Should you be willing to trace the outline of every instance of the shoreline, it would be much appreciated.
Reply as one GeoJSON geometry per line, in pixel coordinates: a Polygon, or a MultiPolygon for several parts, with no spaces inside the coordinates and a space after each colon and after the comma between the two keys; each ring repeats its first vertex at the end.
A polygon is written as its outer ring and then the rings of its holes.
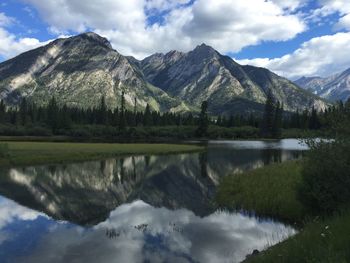
{"type": "Polygon", "coordinates": [[[41,165],[57,164],[98,160],[106,158],[117,157],[131,155],[157,155],[181,153],[199,152],[203,151],[206,147],[186,144],[174,144],[156,143],[158,144],[142,143],[125,144],[117,143],[83,143],[61,142],[41,142],[19,141],[1,141],[0,145],[7,145],[0,150],[1,155],[0,162],[0,168],[41,165]]]}
{"type": "Polygon", "coordinates": [[[348,223],[350,219],[350,207],[345,207],[343,212],[338,214],[324,217],[320,215],[312,214],[302,205],[298,198],[297,191],[302,178],[301,171],[302,165],[302,161],[288,161],[283,163],[270,165],[254,170],[240,174],[226,177],[221,181],[216,199],[217,204],[221,207],[235,210],[240,209],[248,211],[254,211],[254,215],[264,218],[269,218],[290,224],[300,230],[297,234],[276,245],[269,247],[255,255],[246,258],[243,262],[249,263],[262,262],[270,263],[273,262],[304,262],[305,258],[309,259],[313,262],[342,262],[350,256],[347,245],[350,243],[350,226],[348,223]]]}

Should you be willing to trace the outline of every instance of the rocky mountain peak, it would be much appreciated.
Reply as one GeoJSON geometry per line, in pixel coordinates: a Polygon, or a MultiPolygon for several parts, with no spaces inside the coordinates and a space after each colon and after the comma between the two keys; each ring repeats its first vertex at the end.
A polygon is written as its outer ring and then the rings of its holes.
{"type": "Polygon", "coordinates": [[[71,38],[75,39],[73,38],[78,38],[88,40],[96,43],[99,44],[103,45],[111,49],[113,49],[111,43],[105,38],[93,32],[87,32],[71,38]]]}

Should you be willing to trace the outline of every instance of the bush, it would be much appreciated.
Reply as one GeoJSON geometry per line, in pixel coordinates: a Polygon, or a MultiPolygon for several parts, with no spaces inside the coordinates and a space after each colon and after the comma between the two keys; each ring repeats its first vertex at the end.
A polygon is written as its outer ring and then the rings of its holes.
{"type": "Polygon", "coordinates": [[[311,148],[303,164],[302,175],[303,176],[302,185],[299,192],[300,199],[307,207],[316,212],[331,213],[339,210],[346,204],[350,203],[350,139],[337,139],[336,141],[330,142],[321,141],[316,143],[309,143],[311,148]]]}

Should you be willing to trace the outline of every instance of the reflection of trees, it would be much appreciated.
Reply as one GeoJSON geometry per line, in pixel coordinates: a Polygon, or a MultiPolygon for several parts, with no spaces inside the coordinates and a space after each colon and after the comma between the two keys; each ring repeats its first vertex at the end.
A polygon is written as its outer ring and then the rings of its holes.
{"type": "Polygon", "coordinates": [[[122,184],[123,184],[125,177],[125,173],[124,162],[124,158],[120,158],[119,160],[120,174],[120,180],[122,184]]]}
{"type": "Polygon", "coordinates": [[[207,151],[206,151],[201,153],[200,152],[199,157],[200,173],[202,177],[208,177],[208,170],[207,166],[208,162],[208,156],[207,151]]]}
{"type": "Polygon", "coordinates": [[[132,166],[133,170],[133,180],[135,181],[137,177],[136,171],[136,167],[135,158],[136,157],[132,156],[132,164],[133,168],[132,166]]]}
{"type": "Polygon", "coordinates": [[[266,150],[262,150],[262,158],[264,165],[268,165],[272,163],[280,163],[282,160],[282,150],[278,149],[264,149],[266,150]]]}
{"type": "Polygon", "coordinates": [[[147,168],[148,168],[150,163],[150,156],[146,155],[144,156],[146,167],[147,168]]]}
{"type": "Polygon", "coordinates": [[[233,173],[235,169],[242,171],[266,164],[273,162],[280,162],[293,156],[298,157],[301,152],[292,153],[274,149],[258,150],[242,150],[238,151],[232,148],[222,148],[218,147],[205,152],[192,154],[152,156],[132,156],[101,161],[71,164],[30,167],[20,169],[12,169],[12,176],[7,171],[0,179],[0,193],[20,203],[38,210],[43,211],[54,218],[66,220],[80,224],[93,224],[105,219],[111,210],[123,203],[139,199],[158,207],[166,207],[171,209],[186,208],[198,215],[206,215],[211,208],[210,203],[215,193],[215,189],[220,177],[233,173]]]}
{"type": "Polygon", "coordinates": [[[106,164],[106,160],[102,160],[101,162],[100,160],[100,170],[103,175],[105,170],[106,164]]]}

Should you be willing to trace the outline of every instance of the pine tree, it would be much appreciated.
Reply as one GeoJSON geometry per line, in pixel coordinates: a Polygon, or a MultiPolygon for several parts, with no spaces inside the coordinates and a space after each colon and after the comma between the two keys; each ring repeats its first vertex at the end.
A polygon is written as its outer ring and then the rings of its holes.
{"type": "Polygon", "coordinates": [[[1,100],[0,105],[0,123],[3,124],[6,120],[6,108],[5,104],[3,100],[1,100]]]}
{"type": "Polygon", "coordinates": [[[204,101],[201,106],[201,112],[199,118],[199,123],[198,127],[196,131],[197,136],[202,137],[206,136],[208,131],[209,122],[207,108],[208,110],[208,102],[206,101],[204,101]]]}
{"type": "Polygon", "coordinates": [[[152,117],[150,107],[148,103],[145,109],[144,116],[144,122],[143,120],[144,126],[151,126],[152,124],[152,117]]]}
{"type": "Polygon", "coordinates": [[[312,108],[311,115],[309,121],[309,129],[315,130],[320,128],[320,121],[316,110],[313,106],[312,108]]]}
{"type": "Polygon", "coordinates": [[[97,123],[104,125],[106,125],[107,121],[107,106],[105,101],[105,97],[104,94],[101,98],[100,104],[98,110],[98,114],[97,123]]]}
{"type": "Polygon", "coordinates": [[[119,130],[121,131],[125,131],[126,127],[125,104],[125,94],[123,90],[121,98],[121,107],[119,115],[119,130]]]}
{"type": "Polygon", "coordinates": [[[274,138],[278,138],[281,137],[282,131],[283,112],[283,105],[280,104],[280,102],[277,102],[275,109],[275,113],[273,126],[272,131],[272,135],[274,138]]]}
{"type": "Polygon", "coordinates": [[[52,98],[49,103],[47,109],[47,123],[51,128],[54,133],[56,132],[59,126],[59,108],[56,101],[55,97],[52,97],[52,98]]]}
{"type": "Polygon", "coordinates": [[[262,122],[261,129],[260,133],[262,137],[271,137],[272,135],[273,124],[275,119],[275,112],[276,110],[274,98],[270,90],[267,95],[267,99],[266,101],[264,113],[262,122]]]}
{"type": "Polygon", "coordinates": [[[22,98],[20,105],[19,113],[20,115],[20,121],[22,126],[24,126],[28,124],[28,106],[26,98],[22,98]]]}

